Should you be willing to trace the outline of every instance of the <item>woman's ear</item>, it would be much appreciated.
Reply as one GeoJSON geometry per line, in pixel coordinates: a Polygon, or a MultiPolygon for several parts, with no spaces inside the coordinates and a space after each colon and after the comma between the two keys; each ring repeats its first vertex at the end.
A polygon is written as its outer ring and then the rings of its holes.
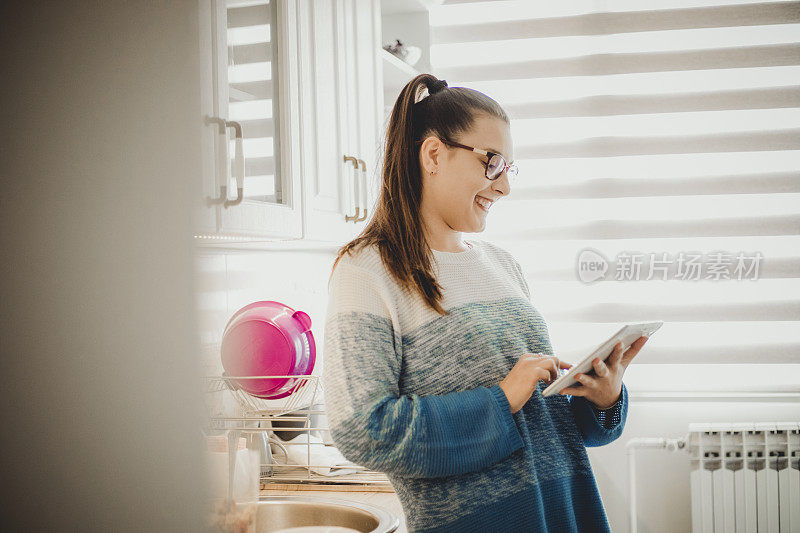
{"type": "Polygon", "coordinates": [[[420,155],[420,163],[424,171],[430,174],[434,174],[438,172],[440,160],[441,152],[443,145],[439,139],[434,136],[430,136],[425,139],[421,146],[420,155]]]}

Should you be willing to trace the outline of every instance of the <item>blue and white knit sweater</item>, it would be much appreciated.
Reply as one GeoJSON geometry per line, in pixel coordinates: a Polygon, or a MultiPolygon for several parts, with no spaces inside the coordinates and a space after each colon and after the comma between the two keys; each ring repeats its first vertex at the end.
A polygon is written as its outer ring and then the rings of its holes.
{"type": "Polygon", "coordinates": [[[404,290],[391,278],[374,247],[343,257],[332,275],[325,328],[323,376],[327,414],[333,441],[346,458],[358,464],[387,474],[402,504],[410,532],[503,531],[581,532],[610,531],[585,447],[606,445],[621,436],[627,414],[628,397],[624,383],[618,404],[603,412],[581,397],[556,395],[544,399],[540,394],[547,385],[541,381],[524,407],[513,415],[499,383],[523,354],[540,352],[554,356],[546,323],[530,300],[529,288],[517,260],[504,249],[485,241],[469,238],[470,250],[458,253],[434,251],[433,272],[443,289],[443,306],[451,315],[443,317],[427,306],[419,296],[404,290]]]}

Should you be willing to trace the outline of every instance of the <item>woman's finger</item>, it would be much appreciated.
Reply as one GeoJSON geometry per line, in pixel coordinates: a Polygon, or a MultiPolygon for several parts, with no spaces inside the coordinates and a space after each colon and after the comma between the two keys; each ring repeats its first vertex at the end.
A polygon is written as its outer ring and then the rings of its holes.
{"type": "Polygon", "coordinates": [[[628,366],[633,358],[637,355],[648,339],[648,337],[642,336],[635,341],[631,345],[624,353],[620,362],[624,368],[628,366]]]}
{"type": "Polygon", "coordinates": [[[552,376],[549,370],[545,368],[540,367],[536,367],[534,374],[536,381],[541,380],[547,383],[552,382],[552,376]]]}
{"type": "Polygon", "coordinates": [[[587,388],[597,388],[597,383],[596,379],[586,374],[576,374],[576,380],[582,385],[587,388]]]}
{"type": "Polygon", "coordinates": [[[607,378],[610,374],[610,370],[606,364],[598,358],[595,358],[593,362],[593,367],[597,376],[601,378],[607,378]]]}
{"type": "Polygon", "coordinates": [[[608,365],[615,368],[620,363],[623,353],[622,347],[622,343],[620,340],[614,347],[611,353],[607,359],[608,365]]]}
{"type": "Polygon", "coordinates": [[[569,387],[565,387],[567,388],[562,389],[559,394],[561,395],[584,396],[586,396],[587,390],[580,388],[569,387]]]}
{"type": "Polygon", "coordinates": [[[539,363],[539,367],[549,373],[548,381],[555,379],[558,375],[557,358],[551,356],[542,359],[539,363]]]}

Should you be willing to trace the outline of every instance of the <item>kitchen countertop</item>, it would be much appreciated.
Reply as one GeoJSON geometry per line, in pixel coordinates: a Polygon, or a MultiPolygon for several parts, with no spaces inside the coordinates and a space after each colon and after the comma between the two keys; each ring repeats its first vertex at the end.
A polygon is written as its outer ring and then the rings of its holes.
{"type": "Polygon", "coordinates": [[[287,495],[292,496],[303,495],[325,497],[363,502],[385,508],[400,518],[400,525],[396,533],[407,533],[405,518],[400,502],[396,494],[390,490],[377,491],[372,489],[356,486],[344,486],[330,487],[315,485],[291,484],[277,484],[261,489],[260,494],[266,496],[287,495]]]}

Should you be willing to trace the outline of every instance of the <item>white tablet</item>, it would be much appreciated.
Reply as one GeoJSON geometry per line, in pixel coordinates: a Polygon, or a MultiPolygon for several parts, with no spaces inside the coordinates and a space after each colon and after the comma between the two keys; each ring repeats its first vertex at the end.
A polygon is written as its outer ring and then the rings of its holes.
{"type": "Polygon", "coordinates": [[[551,383],[542,393],[543,398],[559,393],[563,389],[576,383],[575,375],[589,372],[593,370],[592,360],[599,357],[603,362],[611,353],[615,345],[621,340],[623,353],[641,336],[649,337],[663,325],[663,320],[654,322],[642,323],[625,325],[618,331],[589,354],[579,363],[574,365],[564,374],[551,383]]]}

